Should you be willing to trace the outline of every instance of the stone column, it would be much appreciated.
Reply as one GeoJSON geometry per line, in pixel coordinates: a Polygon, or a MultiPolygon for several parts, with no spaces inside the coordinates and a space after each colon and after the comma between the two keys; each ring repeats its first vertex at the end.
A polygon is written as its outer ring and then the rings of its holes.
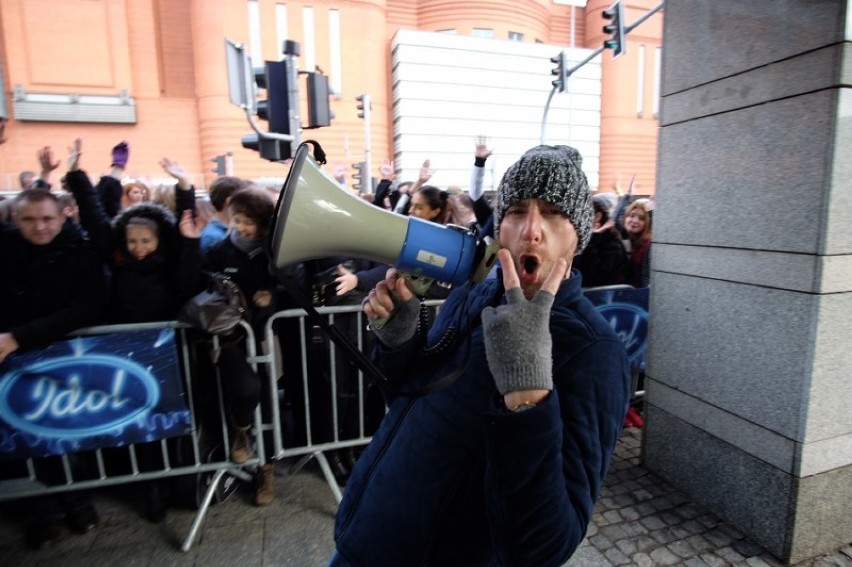
{"type": "Polygon", "coordinates": [[[782,560],[794,562],[836,549],[852,541],[852,88],[852,2],[842,0],[667,0],[665,10],[663,92],[653,253],[645,465],[742,530],[782,560]]]}

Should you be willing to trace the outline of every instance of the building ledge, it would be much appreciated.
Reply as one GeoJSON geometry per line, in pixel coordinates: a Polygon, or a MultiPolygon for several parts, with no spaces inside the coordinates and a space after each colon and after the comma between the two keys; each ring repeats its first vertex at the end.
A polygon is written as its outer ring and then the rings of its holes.
{"type": "Polygon", "coordinates": [[[104,123],[137,123],[135,100],[124,90],[117,96],[101,96],[69,94],[26,93],[21,85],[16,85],[13,92],[13,111],[15,119],[23,121],[104,123]]]}

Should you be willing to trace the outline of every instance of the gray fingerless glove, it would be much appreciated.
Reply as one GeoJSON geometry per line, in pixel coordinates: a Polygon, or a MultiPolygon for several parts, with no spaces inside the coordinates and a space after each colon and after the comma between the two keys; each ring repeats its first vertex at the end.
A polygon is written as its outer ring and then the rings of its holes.
{"type": "Polygon", "coordinates": [[[549,328],[550,308],[555,297],[549,292],[539,291],[530,302],[526,300],[521,289],[517,287],[506,291],[507,304],[496,307],[487,307],[481,312],[487,361],[500,395],[520,390],[543,389],[552,390],[552,340],[549,328]]]}
{"type": "Polygon", "coordinates": [[[382,343],[389,348],[397,348],[410,340],[415,334],[417,330],[420,302],[417,297],[413,297],[407,301],[400,303],[395,300],[396,309],[387,321],[371,321],[371,328],[382,343]]]}

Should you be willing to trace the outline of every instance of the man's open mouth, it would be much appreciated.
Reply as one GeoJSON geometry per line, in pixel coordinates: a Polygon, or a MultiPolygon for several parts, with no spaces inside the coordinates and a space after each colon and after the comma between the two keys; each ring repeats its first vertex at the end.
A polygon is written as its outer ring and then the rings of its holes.
{"type": "Polygon", "coordinates": [[[526,274],[530,275],[534,274],[537,270],[540,264],[539,260],[536,256],[523,255],[521,258],[521,263],[522,271],[526,274]]]}

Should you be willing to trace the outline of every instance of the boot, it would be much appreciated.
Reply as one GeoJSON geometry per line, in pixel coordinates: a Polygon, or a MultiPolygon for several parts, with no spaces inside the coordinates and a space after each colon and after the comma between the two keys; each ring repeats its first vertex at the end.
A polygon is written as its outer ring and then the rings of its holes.
{"type": "Polygon", "coordinates": [[[275,499],[275,488],[274,483],[275,479],[274,472],[274,464],[270,462],[261,466],[258,470],[256,478],[256,484],[255,501],[256,505],[261,506],[269,505],[275,499]]]}
{"type": "Polygon", "coordinates": [[[231,460],[237,464],[243,464],[250,458],[252,451],[251,441],[249,437],[249,431],[251,426],[247,426],[237,428],[233,435],[231,446],[231,460]]]}

